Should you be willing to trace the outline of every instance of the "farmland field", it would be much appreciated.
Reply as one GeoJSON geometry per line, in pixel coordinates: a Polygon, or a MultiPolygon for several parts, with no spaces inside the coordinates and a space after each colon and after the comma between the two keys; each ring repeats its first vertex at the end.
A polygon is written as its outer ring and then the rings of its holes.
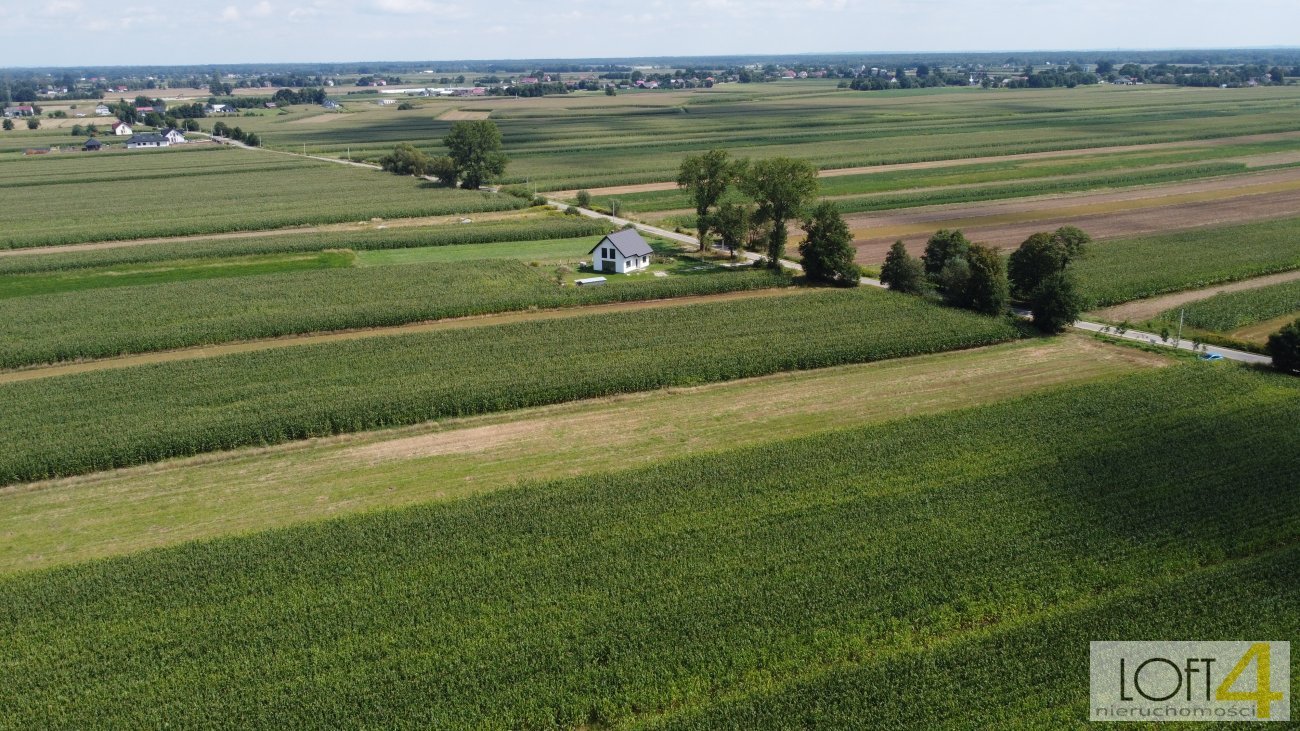
{"type": "Polygon", "coordinates": [[[873,290],[811,294],[715,305],[697,305],[467,329],[456,332],[384,337],[33,380],[0,387],[0,425],[9,437],[0,446],[0,484],[80,473],[253,444],[271,444],[297,439],[679,385],[689,385],[970,347],[1013,339],[1018,332],[1005,321],[937,307],[911,297],[873,290]]]}
{"type": "Polygon", "coordinates": [[[676,388],[417,425],[268,448],[245,449],[33,485],[0,493],[0,532],[13,538],[0,546],[0,573],[108,556],[196,539],[282,526],[364,510],[465,497],[531,479],[601,472],[611,467],[605,455],[586,448],[594,437],[619,453],[621,467],[646,466],[663,459],[888,420],[998,401],[1060,386],[1097,380],[1170,364],[1166,358],[1077,336],[1049,341],[1021,341],[965,351],[782,374],[689,388],[676,388]],[[68,497],[75,496],[76,509],[68,510],[68,497]]]}
{"type": "MultiPolygon", "coordinates": [[[[409,263],[403,266],[352,268],[334,266],[320,271],[278,273],[77,291],[0,299],[0,369],[304,333],[393,326],[413,322],[535,308],[551,308],[789,286],[790,278],[770,270],[722,269],[701,275],[617,280],[599,288],[562,287],[542,273],[516,260],[482,260],[445,263],[409,263]]],[[[331,259],[349,264],[351,256],[336,254],[331,259]]],[[[47,276],[37,280],[53,288],[47,276]]]]}
{"type": "Polygon", "coordinates": [[[1286,218],[1247,224],[1201,228],[1182,232],[1111,240],[1093,245],[1090,254],[1076,264],[1091,307],[1104,306],[1181,290],[1196,289],[1216,284],[1300,268],[1300,218],[1286,218]]]}
{"type": "Polygon", "coordinates": [[[365,220],[374,217],[413,217],[522,208],[525,203],[510,196],[441,188],[415,180],[357,168],[263,152],[203,148],[138,151],[130,155],[42,157],[0,161],[5,206],[0,209],[0,248],[16,248],[98,241],[278,228],[299,225],[365,220]]]}
{"type": "Polygon", "coordinates": [[[55,247],[38,252],[23,250],[0,251],[0,276],[7,275],[141,264],[201,258],[215,258],[348,249],[359,251],[558,239],[608,233],[613,227],[603,221],[527,211],[507,214],[498,220],[460,224],[459,220],[428,225],[398,226],[381,228],[373,224],[300,232],[248,232],[258,234],[197,237],[135,245],[131,241],[91,248],[55,247]]]}
{"type": "Polygon", "coordinates": [[[1290,427],[1300,403],[1300,384],[1282,377],[1191,364],[991,405],[678,460],[647,468],[525,486],[467,499],[210,542],[16,576],[0,582],[1,646],[12,672],[0,715],[19,726],[203,724],[236,719],[243,727],[419,725],[532,727],[648,724],[692,728],[788,726],[879,712],[899,726],[959,727],[1014,711],[1019,725],[1049,729],[1077,722],[1087,701],[1086,639],[1171,632],[1178,636],[1283,636],[1300,621],[1296,548],[1300,492],[1278,489],[1274,477],[1300,468],[1300,435],[1290,427]]]}

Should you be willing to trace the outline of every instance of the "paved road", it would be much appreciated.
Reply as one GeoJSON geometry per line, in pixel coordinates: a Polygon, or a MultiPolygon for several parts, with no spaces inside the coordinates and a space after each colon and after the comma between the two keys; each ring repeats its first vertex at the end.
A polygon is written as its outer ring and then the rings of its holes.
{"type": "MultiPolygon", "coordinates": [[[[1158,334],[1129,329],[1121,333],[1114,326],[1088,321],[1076,321],[1072,327],[1085,331],[1102,334],[1118,339],[1140,342],[1160,347],[1167,347],[1190,351],[1217,354],[1226,359],[1253,364],[1271,365],[1271,357],[1222,347],[1202,345],[1198,347],[1189,341],[1163,341],[1158,334]]],[[[694,237],[586,209],[578,208],[579,213],[587,217],[605,219],[621,227],[629,224],[646,233],[699,247],[699,240],[694,237]]],[[[884,284],[876,279],[864,277],[860,280],[864,285],[885,288],[884,284]]],[[[797,271],[802,271],[802,266],[794,261],[782,260],[781,266],[797,271]]],[[[561,210],[569,208],[566,203],[548,199],[550,205],[561,210]]],[[[751,252],[741,252],[749,260],[763,259],[761,255],[751,252]]],[[[1023,317],[1028,317],[1028,311],[1016,311],[1023,317]]]]}

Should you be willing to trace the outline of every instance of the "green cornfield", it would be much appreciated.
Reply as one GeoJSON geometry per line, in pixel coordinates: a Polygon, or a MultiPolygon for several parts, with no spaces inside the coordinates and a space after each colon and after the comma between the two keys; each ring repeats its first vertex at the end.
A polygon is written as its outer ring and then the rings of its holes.
{"type": "Polygon", "coordinates": [[[554,308],[789,286],[792,278],[771,270],[748,268],[687,276],[615,281],[598,288],[561,287],[542,272],[516,260],[485,260],[453,263],[431,263],[369,268],[340,268],[79,291],[0,299],[0,369],[296,334],[399,325],[414,322],[537,308],[554,308]]]}
{"type": "Polygon", "coordinates": [[[761,445],[729,454],[697,456],[642,469],[523,486],[477,497],[207,542],[0,579],[0,649],[6,672],[0,719],[13,728],[521,728],[969,728],[972,717],[1030,730],[1080,726],[1086,716],[1088,640],[1160,636],[1289,638],[1300,620],[1300,492],[1279,479],[1300,469],[1300,382],[1275,375],[1192,363],[972,409],[761,445]]]}
{"type": "MultiPolygon", "coordinates": [[[[1186,325],[1216,332],[1226,332],[1257,323],[1300,312],[1300,280],[1248,290],[1218,294],[1210,298],[1189,304],[1184,308],[1186,325]]],[[[1177,321],[1180,311],[1176,309],[1161,314],[1158,319],[1177,321]]]]}
{"type": "Polygon", "coordinates": [[[271,444],[309,437],[674,386],[682,386],[977,346],[1013,339],[1019,331],[1009,322],[931,305],[919,299],[871,288],[662,308],[409,335],[370,338],[37,379],[0,386],[0,484],[74,474],[253,444],[271,444]]]}

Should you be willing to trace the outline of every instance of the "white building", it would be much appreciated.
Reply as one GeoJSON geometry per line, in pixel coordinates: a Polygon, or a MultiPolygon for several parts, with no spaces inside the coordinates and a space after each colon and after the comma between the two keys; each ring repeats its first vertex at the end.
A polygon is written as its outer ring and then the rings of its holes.
{"type": "Polygon", "coordinates": [[[171,146],[169,140],[161,134],[146,134],[134,135],[126,141],[126,148],[131,149],[163,148],[171,146]]]}
{"type": "Polygon", "coordinates": [[[122,121],[116,121],[111,126],[112,133],[117,136],[129,136],[133,134],[131,127],[122,121]]]}
{"type": "Polygon", "coordinates": [[[161,133],[164,138],[171,144],[185,144],[187,141],[182,132],[174,128],[168,128],[161,133]]]}
{"type": "Polygon", "coordinates": [[[593,268],[597,271],[619,273],[627,273],[647,269],[653,250],[635,229],[626,229],[604,237],[591,251],[593,268]]]}
{"type": "Polygon", "coordinates": [[[112,112],[110,108],[105,105],[101,104],[96,106],[95,111],[96,116],[111,116],[112,112]]]}

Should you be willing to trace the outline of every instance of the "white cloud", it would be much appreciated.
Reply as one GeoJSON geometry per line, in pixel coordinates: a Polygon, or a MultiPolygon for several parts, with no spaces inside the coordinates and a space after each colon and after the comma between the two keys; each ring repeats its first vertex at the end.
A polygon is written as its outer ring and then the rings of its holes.
{"type": "Polygon", "coordinates": [[[270,2],[266,0],[261,1],[252,7],[248,14],[252,17],[262,18],[271,16],[273,12],[273,8],[270,2]]]}
{"type": "Polygon", "coordinates": [[[396,14],[411,14],[432,13],[435,9],[434,4],[428,0],[373,0],[373,6],[378,12],[396,14]]]}
{"type": "Polygon", "coordinates": [[[240,20],[241,14],[238,8],[234,6],[226,6],[222,12],[220,18],[222,21],[232,22],[240,20]]]}

